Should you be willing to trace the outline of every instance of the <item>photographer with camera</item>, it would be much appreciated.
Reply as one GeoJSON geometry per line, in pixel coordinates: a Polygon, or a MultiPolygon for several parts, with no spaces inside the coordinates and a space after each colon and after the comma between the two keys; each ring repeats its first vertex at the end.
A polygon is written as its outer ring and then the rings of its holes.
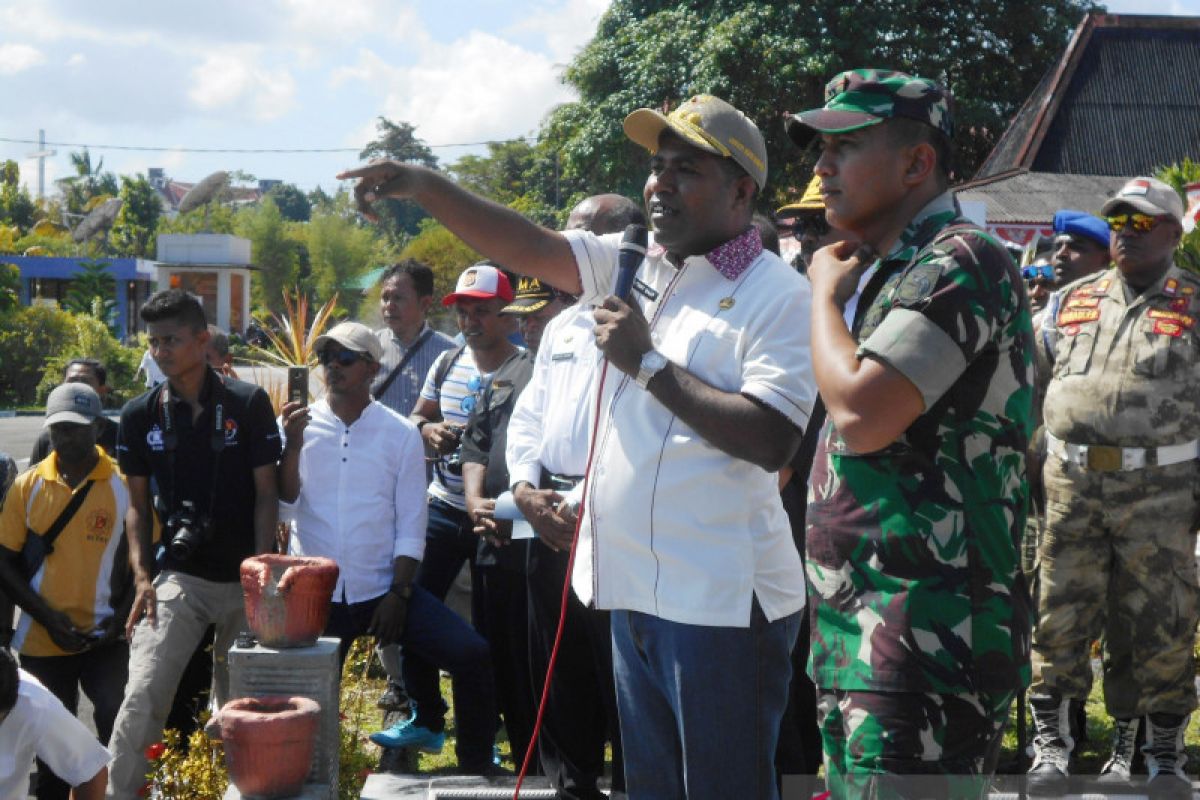
{"type": "Polygon", "coordinates": [[[168,380],[128,403],[123,411],[118,436],[119,464],[129,484],[130,504],[126,525],[136,595],[125,629],[130,638],[129,680],[113,733],[110,796],[133,799],[146,781],[145,747],[158,741],[182,672],[209,623],[217,626],[214,648],[214,701],[218,707],[229,698],[226,655],[235,637],[246,625],[238,568],[245,557],[271,551],[277,518],[277,465],[281,441],[268,396],[260,387],[221,376],[205,362],[209,335],[204,310],[196,298],[178,289],[156,293],[140,310],[152,354],[168,380]],[[151,479],[155,481],[155,504],[163,521],[161,571],[153,578],[151,479]]]}
{"type": "MultiPolygon", "coordinates": [[[[51,447],[49,455],[17,478],[0,515],[0,589],[24,611],[11,642],[20,655],[21,667],[52,693],[73,716],[77,711],[80,686],[94,707],[93,718],[101,744],[107,744],[124,691],[129,650],[122,634],[130,587],[123,527],[128,498],[125,482],[112,459],[96,444],[102,403],[98,394],[86,383],[66,383],[54,389],[48,397],[45,424],[51,447]]],[[[71,786],[64,778],[79,778],[71,759],[51,758],[54,766],[38,761],[37,800],[67,800],[71,786]]],[[[100,752],[95,740],[81,752],[100,752]]]]}

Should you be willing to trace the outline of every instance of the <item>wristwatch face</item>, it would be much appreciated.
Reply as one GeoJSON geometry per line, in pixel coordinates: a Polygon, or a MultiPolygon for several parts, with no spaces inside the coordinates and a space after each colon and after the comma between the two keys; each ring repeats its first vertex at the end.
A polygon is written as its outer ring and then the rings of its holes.
{"type": "Polygon", "coordinates": [[[665,367],[667,363],[666,357],[661,353],[656,350],[652,349],[643,355],[640,363],[639,370],[635,380],[638,385],[645,388],[652,377],[665,367]]]}

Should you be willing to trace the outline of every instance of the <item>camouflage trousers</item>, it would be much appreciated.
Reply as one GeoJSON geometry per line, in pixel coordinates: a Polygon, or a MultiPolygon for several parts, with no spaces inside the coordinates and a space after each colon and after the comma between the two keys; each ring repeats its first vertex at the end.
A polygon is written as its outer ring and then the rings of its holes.
{"type": "Polygon", "coordinates": [[[1033,695],[1054,691],[1072,700],[1086,698],[1091,681],[1089,644],[1104,634],[1104,689],[1108,714],[1125,720],[1153,712],[1188,714],[1197,706],[1193,646],[1200,605],[1194,554],[1199,469],[1195,462],[1123,472],[1089,472],[1050,457],[1044,469],[1047,511],[1039,555],[1037,622],[1033,636],[1033,695]]]}
{"type": "Polygon", "coordinates": [[[818,689],[818,723],[822,733],[826,784],[833,798],[959,798],[982,797],[994,772],[1003,731],[1015,691],[953,695],[895,692],[846,691],[822,688],[818,689]]]}

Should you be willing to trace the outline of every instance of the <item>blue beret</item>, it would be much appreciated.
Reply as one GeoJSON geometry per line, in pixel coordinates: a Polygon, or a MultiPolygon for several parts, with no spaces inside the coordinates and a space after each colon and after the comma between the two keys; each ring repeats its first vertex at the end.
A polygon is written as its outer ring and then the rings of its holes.
{"type": "Polygon", "coordinates": [[[1093,215],[1077,210],[1064,209],[1057,212],[1054,217],[1053,226],[1055,233],[1063,233],[1081,236],[1089,239],[1107,248],[1110,242],[1110,230],[1106,221],[1093,215]]]}

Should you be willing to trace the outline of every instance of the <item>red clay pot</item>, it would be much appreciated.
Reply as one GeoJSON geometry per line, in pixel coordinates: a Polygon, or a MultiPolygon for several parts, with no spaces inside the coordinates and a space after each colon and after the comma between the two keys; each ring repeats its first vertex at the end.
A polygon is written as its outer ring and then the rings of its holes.
{"type": "Polygon", "coordinates": [[[312,759],[320,713],[319,703],[303,697],[267,696],[259,698],[243,698],[230,701],[213,717],[208,726],[209,734],[223,741],[226,764],[231,781],[245,798],[276,798],[293,797],[301,793],[312,759]]]}
{"type": "Polygon", "coordinates": [[[241,564],[240,572],[248,623],[259,642],[267,647],[284,648],[312,646],[323,632],[328,618],[331,598],[339,572],[336,562],[328,558],[266,554],[247,558],[241,564]]]}

